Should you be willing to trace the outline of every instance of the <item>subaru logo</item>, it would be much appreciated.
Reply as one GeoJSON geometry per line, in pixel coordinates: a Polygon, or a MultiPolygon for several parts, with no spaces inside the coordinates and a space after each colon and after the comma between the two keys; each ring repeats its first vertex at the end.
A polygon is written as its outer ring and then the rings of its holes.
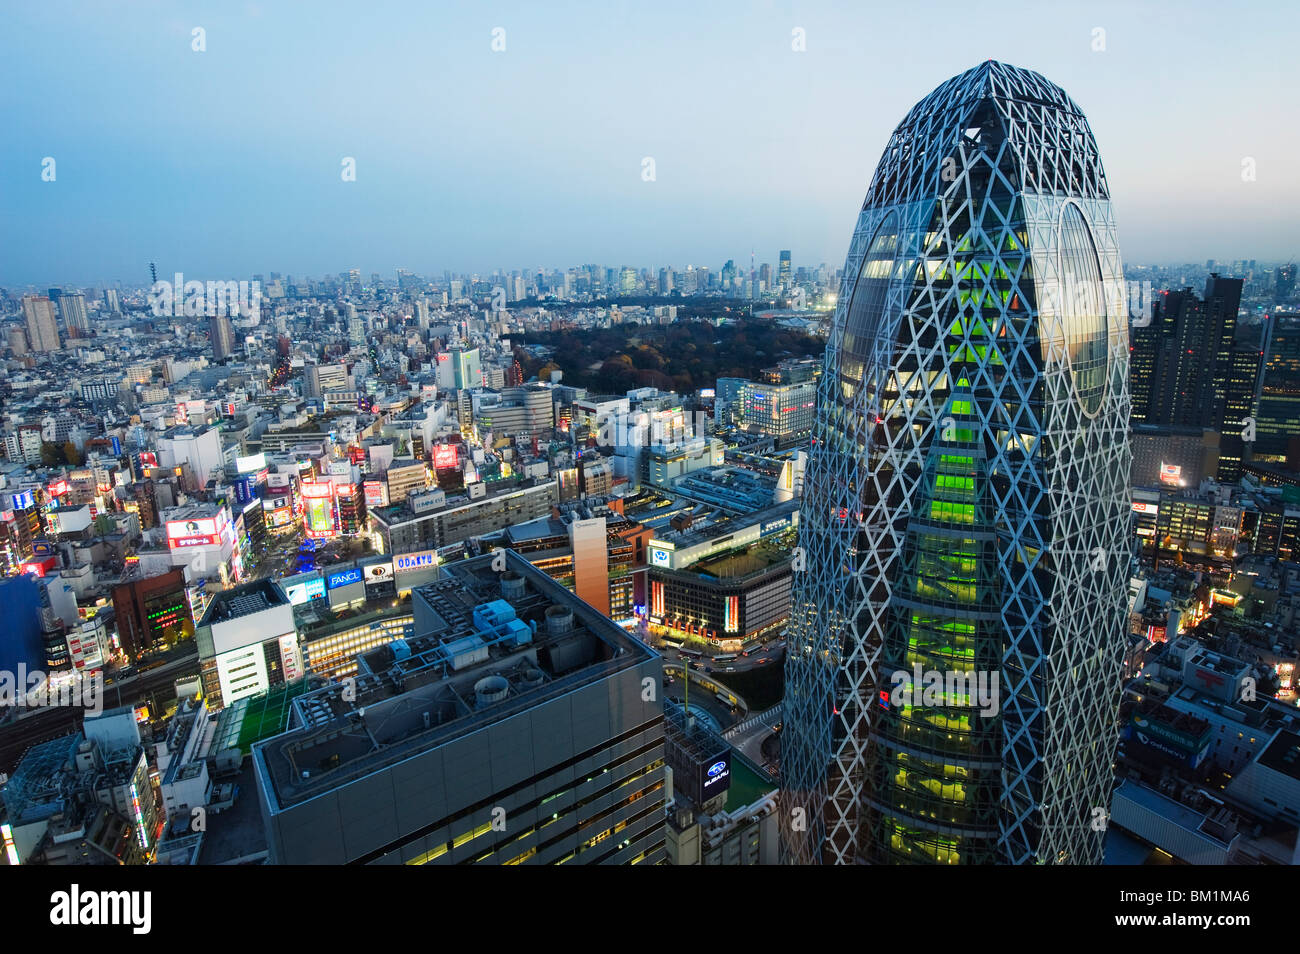
{"type": "Polygon", "coordinates": [[[715,777],[726,770],[726,761],[720,761],[712,765],[708,770],[708,775],[711,777],[715,777]]]}

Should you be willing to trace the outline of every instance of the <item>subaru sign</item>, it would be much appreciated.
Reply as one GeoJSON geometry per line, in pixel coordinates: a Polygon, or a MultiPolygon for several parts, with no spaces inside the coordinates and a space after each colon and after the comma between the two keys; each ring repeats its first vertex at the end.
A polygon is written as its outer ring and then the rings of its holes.
{"type": "Polygon", "coordinates": [[[701,766],[700,789],[703,799],[710,799],[728,790],[730,783],[730,754],[726,753],[716,760],[708,764],[701,766]]]}

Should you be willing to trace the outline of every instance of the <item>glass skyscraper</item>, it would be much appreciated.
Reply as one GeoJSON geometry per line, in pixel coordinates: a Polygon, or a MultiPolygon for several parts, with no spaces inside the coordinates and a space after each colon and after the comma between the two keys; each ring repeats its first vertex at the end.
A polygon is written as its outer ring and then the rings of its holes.
{"type": "Polygon", "coordinates": [[[947,81],[916,105],[892,134],[857,220],[826,357],[803,503],[787,665],[782,767],[784,859],[794,863],[1098,863],[1109,805],[1125,638],[1130,559],[1128,337],[1120,257],[1105,175],[1085,116],[1065,92],[1036,73],[990,61],[947,81]]]}

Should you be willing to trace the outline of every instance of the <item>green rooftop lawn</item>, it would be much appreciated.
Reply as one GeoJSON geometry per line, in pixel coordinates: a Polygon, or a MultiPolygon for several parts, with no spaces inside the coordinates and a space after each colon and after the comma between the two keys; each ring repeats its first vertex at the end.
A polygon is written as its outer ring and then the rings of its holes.
{"type": "Polygon", "coordinates": [[[731,782],[725,807],[726,811],[731,812],[750,804],[766,793],[772,791],[776,786],[760,777],[745,763],[733,755],[731,762],[731,782]]]}

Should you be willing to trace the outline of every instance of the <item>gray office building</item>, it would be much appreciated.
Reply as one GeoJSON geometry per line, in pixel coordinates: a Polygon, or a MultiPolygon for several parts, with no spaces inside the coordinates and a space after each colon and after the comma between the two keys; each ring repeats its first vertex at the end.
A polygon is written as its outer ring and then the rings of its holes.
{"type": "Polygon", "coordinates": [[[357,677],[306,693],[293,700],[287,731],[254,746],[253,760],[272,864],[658,864],[664,859],[664,734],[660,660],[655,653],[510,550],[504,554],[504,570],[493,554],[444,567],[443,579],[413,589],[414,635],[359,656],[357,677]]]}

